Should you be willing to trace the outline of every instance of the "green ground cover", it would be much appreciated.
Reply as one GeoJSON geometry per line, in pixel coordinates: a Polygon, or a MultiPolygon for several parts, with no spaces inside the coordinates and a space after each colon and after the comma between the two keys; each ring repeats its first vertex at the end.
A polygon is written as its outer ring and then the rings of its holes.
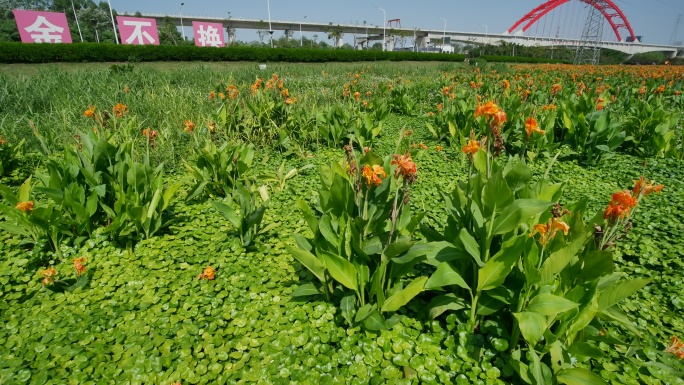
{"type": "MultiPolygon", "coordinates": [[[[472,128],[459,120],[459,111],[474,111],[475,94],[496,99],[509,116],[503,129],[507,155],[526,154],[534,181],[542,179],[550,163],[549,182],[566,182],[559,203],[565,206],[586,198],[585,220],[606,208],[612,193],[631,188],[641,175],[665,185],[663,191],[639,202],[628,230],[612,250],[616,270],[634,278],[648,278],[651,283],[618,304],[634,325],[601,322],[601,337],[564,356],[572,367],[587,368],[610,384],[678,384],[684,368],[678,359],[665,351],[671,336],[684,336],[682,280],[684,268],[684,172],[681,161],[681,128],[658,119],[657,130],[672,130],[665,144],[633,139],[638,129],[598,157],[573,148],[562,112],[577,90],[563,81],[565,96],[550,99],[548,89],[558,75],[547,67],[490,67],[491,73],[446,64],[308,65],[274,65],[261,73],[253,64],[226,68],[214,65],[159,69],[151,66],[95,68],[69,72],[53,68],[25,77],[15,72],[0,76],[0,137],[11,145],[23,141],[16,159],[0,181],[14,191],[31,175],[47,172],[47,159],[65,160],[64,147],[77,148],[87,130],[112,131],[111,143],[131,142],[133,159],[166,167],[165,188],[179,183],[181,187],[169,209],[172,222],[151,236],[120,237],[107,232],[111,220],[83,237],[63,237],[57,254],[43,238],[33,243],[4,229],[0,233],[0,380],[4,384],[121,383],[390,383],[593,383],[595,377],[572,379],[532,374],[527,379],[511,366],[506,319],[488,318],[473,331],[465,310],[450,311],[432,320],[427,312],[436,292],[425,290],[395,313],[403,317],[388,330],[371,330],[359,324],[350,326],[339,306],[319,295],[310,299],[291,296],[300,285],[318,281],[288,250],[296,245],[294,234],[312,236],[307,221],[298,208],[298,199],[315,203],[320,193],[321,167],[346,160],[341,138],[319,128],[337,124],[320,112],[329,105],[341,105],[362,116],[352,94],[357,88],[375,111],[387,109],[386,118],[374,113],[373,128],[381,127],[379,136],[366,138],[380,156],[393,155],[397,137],[410,128],[418,179],[411,187],[410,208],[425,213],[424,223],[442,231],[449,219],[441,193],[451,191],[472,172],[470,158],[461,151],[472,128]],[[182,163],[195,158],[196,144],[202,137],[217,142],[243,142],[256,144],[250,175],[275,174],[281,164],[300,170],[291,179],[266,182],[270,196],[263,221],[270,228],[245,247],[233,222],[218,213],[210,198],[184,201],[196,184],[182,163]],[[232,100],[225,86],[235,84],[246,101],[255,78],[271,79],[271,73],[279,73],[297,104],[285,106],[284,99],[260,99],[262,109],[239,105],[250,113],[228,109],[232,100]],[[73,258],[85,257],[86,272],[65,292],[41,284],[43,270],[54,266],[59,277],[74,277],[73,258]],[[539,142],[524,144],[524,120],[533,112],[547,131],[539,142]],[[532,91],[527,103],[499,86],[503,78],[532,91]],[[99,114],[108,111],[110,126],[83,114],[92,105],[99,114]],[[439,127],[435,117],[443,108],[457,128],[439,127]],[[118,120],[109,110],[118,103],[125,103],[130,111],[118,120]],[[449,109],[449,91],[469,102],[449,109]],[[215,280],[198,279],[208,265],[215,269],[215,280]],[[535,71],[542,74],[532,86],[523,74],[535,71]],[[148,127],[159,132],[152,140],[139,133],[148,127]],[[559,114],[540,109],[554,102],[558,104],[559,114]],[[355,73],[361,73],[359,86],[353,85],[355,73]],[[187,120],[193,122],[194,132],[187,133],[187,120]],[[471,88],[470,80],[486,85],[471,88]],[[278,121],[281,106],[286,117],[278,121]],[[226,92],[224,103],[218,92],[226,92]]],[[[639,83],[630,94],[597,111],[595,103],[586,108],[611,115],[627,128],[630,117],[643,122],[638,96],[639,83]]],[[[668,115],[678,112],[680,80],[648,103],[668,115]]],[[[602,84],[595,73],[579,73],[593,93],[602,84]]],[[[418,263],[409,276],[432,275],[434,266],[418,263]]],[[[607,71],[613,90],[630,76],[607,71]]],[[[669,77],[660,75],[647,83],[649,94],[669,77]]],[[[1,223],[10,224],[11,216],[0,213],[1,223]]],[[[417,231],[413,239],[422,244],[426,237],[417,231]]],[[[48,199],[39,192],[36,201],[48,199]]]]}

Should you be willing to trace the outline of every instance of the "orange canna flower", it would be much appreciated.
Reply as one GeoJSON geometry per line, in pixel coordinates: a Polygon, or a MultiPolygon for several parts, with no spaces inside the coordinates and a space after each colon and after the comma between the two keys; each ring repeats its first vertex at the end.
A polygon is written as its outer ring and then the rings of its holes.
{"type": "Polygon", "coordinates": [[[7,141],[2,139],[2,136],[0,136],[0,145],[4,145],[7,144],[7,141]]]}
{"type": "Polygon", "coordinates": [[[640,176],[640,179],[635,181],[635,185],[632,191],[633,195],[639,196],[641,193],[644,196],[649,196],[652,192],[659,193],[665,186],[661,184],[653,186],[654,182],[653,180],[648,184],[643,176],[640,176]]]}
{"type": "Polygon", "coordinates": [[[184,131],[188,133],[192,133],[194,131],[195,125],[192,121],[188,119],[184,123],[185,126],[184,131]]]}
{"type": "Polygon", "coordinates": [[[553,84],[551,88],[551,93],[554,95],[558,94],[562,89],[562,86],[559,84],[553,84]]]}
{"type": "Polygon", "coordinates": [[[297,101],[297,99],[295,98],[287,98],[285,101],[286,105],[288,105],[288,106],[296,103],[297,101]]]}
{"type": "Polygon", "coordinates": [[[215,99],[215,95],[216,95],[214,91],[211,91],[209,94],[208,98],[210,99],[208,100],[213,100],[215,99]]]}
{"type": "Polygon", "coordinates": [[[234,100],[232,99],[236,99],[239,95],[239,91],[235,85],[229,85],[226,89],[227,94],[229,99],[234,100]]]}
{"type": "Polygon", "coordinates": [[[80,257],[78,258],[73,259],[73,264],[76,271],[77,276],[81,276],[86,270],[86,268],[83,264],[87,261],[85,257],[80,257]]]}
{"type": "Polygon", "coordinates": [[[439,152],[442,151],[443,148],[441,147],[443,146],[437,145],[436,144],[435,150],[439,152]]]}
{"type": "Polygon", "coordinates": [[[529,117],[525,122],[525,126],[526,134],[528,139],[530,138],[533,132],[536,132],[540,134],[545,134],[545,131],[540,129],[537,122],[535,118],[531,117],[529,117]]]}
{"type": "Polygon", "coordinates": [[[540,243],[544,246],[553,238],[558,231],[563,232],[566,236],[569,232],[570,228],[568,224],[558,218],[554,218],[546,224],[535,224],[529,236],[529,237],[533,237],[536,233],[540,233],[540,243]]]}
{"type": "Polygon", "coordinates": [[[415,176],[417,172],[417,168],[415,163],[411,159],[410,153],[406,153],[405,155],[394,154],[391,164],[397,166],[395,170],[395,176],[397,179],[400,175],[405,179],[415,176]]]}
{"type": "Polygon", "coordinates": [[[286,88],[281,91],[281,96],[284,98],[288,98],[289,96],[289,90],[286,88]]]}
{"type": "Polygon", "coordinates": [[[17,209],[24,212],[31,213],[31,211],[33,211],[34,206],[34,202],[32,201],[27,201],[25,202],[18,202],[16,206],[17,209]]]}
{"type": "Polygon", "coordinates": [[[442,112],[443,110],[443,104],[441,103],[437,105],[436,108],[438,112],[442,112]]]}
{"type": "Polygon", "coordinates": [[[160,133],[156,130],[152,130],[151,128],[147,128],[142,130],[142,135],[148,138],[149,141],[153,141],[158,135],[160,133]]]}
{"type": "Polygon", "coordinates": [[[494,115],[492,121],[493,125],[500,127],[507,121],[507,117],[506,113],[502,110],[498,110],[494,115]]]}
{"type": "Polygon", "coordinates": [[[624,190],[612,195],[611,201],[604,212],[604,219],[607,219],[611,221],[615,221],[629,216],[630,212],[637,204],[637,199],[633,196],[631,191],[627,190],[624,190]]]}
{"type": "Polygon", "coordinates": [[[208,126],[208,128],[210,132],[210,133],[214,133],[216,130],[216,123],[214,122],[210,122],[208,126]]]}
{"type": "Polygon", "coordinates": [[[95,112],[96,108],[95,106],[89,106],[89,108],[85,111],[83,115],[86,117],[94,117],[95,112]]]}
{"type": "Polygon", "coordinates": [[[562,221],[557,218],[553,218],[552,222],[554,233],[557,231],[561,231],[566,235],[567,235],[570,229],[569,225],[566,223],[562,221]]]}
{"type": "Polygon", "coordinates": [[[421,142],[421,143],[418,144],[419,147],[424,150],[428,148],[428,146],[421,142]]]}
{"type": "Polygon", "coordinates": [[[201,274],[197,277],[198,279],[209,280],[214,280],[215,278],[215,269],[211,266],[207,266],[201,274]]]}
{"type": "Polygon", "coordinates": [[[372,166],[372,167],[368,165],[364,165],[362,175],[366,180],[366,182],[369,187],[378,186],[382,183],[382,178],[386,178],[386,174],[382,166],[376,165],[372,166]]]}
{"type": "Polygon", "coordinates": [[[548,241],[549,237],[548,233],[549,231],[549,226],[546,224],[535,224],[532,231],[529,235],[529,237],[533,237],[536,233],[540,233],[540,242],[544,247],[548,241]]]}
{"type": "Polygon", "coordinates": [[[464,154],[468,154],[472,156],[478,152],[479,148],[479,143],[475,140],[475,136],[474,132],[471,131],[470,138],[468,144],[465,146],[463,146],[462,151],[464,154]]]}
{"type": "Polygon", "coordinates": [[[442,89],[442,93],[445,97],[446,96],[449,94],[450,90],[451,89],[447,86],[446,86],[442,89]]]}
{"type": "Polygon", "coordinates": [[[113,111],[116,117],[121,117],[126,113],[128,112],[128,107],[125,105],[121,103],[117,103],[113,108],[113,111]]]}
{"type": "Polygon", "coordinates": [[[224,93],[223,92],[219,92],[218,95],[220,99],[225,100],[226,97],[224,93]]]}
{"type": "Polygon", "coordinates": [[[677,338],[676,336],[672,336],[670,340],[670,342],[665,351],[672,354],[676,355],[679,360],[682,360],[684,357],[684,343],[677,338]]]}
{"type": "Polygon", "coordinates": [[[624,190],[619,192],[612,195],[612,201],[617,203],[629,209],[635,208],[637,204],[637,200],[632,194],[630,190],[624,190]]]}
{"type": "Polygon", "coordinates": [[[42,283],[44,285],[48,285],[53,283],[55,279],[54,279],[57,274],[57,272],[55,268],[54,267],[50,267],[50,268],[44,270],[40,273],[43,278],[42,283]]]}
{"type": "Polygon", "coordinates": [[[357,102],[360,101],[361,95],[361,93],[357,91],[356,92],[355,91],[353,95],[354,97],[354,98],[357,102]]]}

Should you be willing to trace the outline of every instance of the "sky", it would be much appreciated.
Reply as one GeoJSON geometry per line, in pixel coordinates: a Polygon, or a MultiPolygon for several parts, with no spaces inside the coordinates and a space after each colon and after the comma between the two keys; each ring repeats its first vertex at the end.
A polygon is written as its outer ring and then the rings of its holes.
{"type": "MultiPolygon", "coordinates": [[[[387,19],[401,19],[402,28],[444,29],[445,18],[447,31],[503,33],[528,12],[547,0],[353,0],[324,1],[320,0],[270,0],[270,12],[272,20],[317,22],[339,24],[366,24],[382,26],[384,14],[376,7],[385,8],[387,19]]],[[[193,15],[267,20],[269,0],[110,0],[113,8],[121,13],[128,12],[179,14],[183,2],[182,13],[189,25],[193,15]]],[[[643,42],[658,44],[670,44],[678,15],[684,13],[684,0],[613,0],[626,16],[636,35],[643,36],[643,42]]],[[[578,0],[571,0],[550,13],[527,31],[526,35],[573,38],[579,38],[588,10],[587,5],[578,0]]],[[[249,30],[237,30],[236,39],[244,41],[258,40],[257,33],[249,30]]],[[[605,22],[604,39],[615,41],[615,35],[605,22]]],[[[675,40],[684,41],[684,15],[675,40]]],[[[345,43],[352,43],[353,37],[345,36],[345,43]]],[[[191,36],[193,31],[186,26],[186,35],[191,36]]],[[[276,30],[274,37],[282,36],[282,32],[276,30]]]]}

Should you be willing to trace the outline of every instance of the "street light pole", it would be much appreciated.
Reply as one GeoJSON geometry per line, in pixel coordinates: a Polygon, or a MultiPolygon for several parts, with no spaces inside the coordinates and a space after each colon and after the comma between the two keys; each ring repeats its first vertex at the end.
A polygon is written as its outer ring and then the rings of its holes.
{"type": "Polygon", "coordinates": [[[384,9],[379,7],[375,7],[378,9],[382,11],[383,13],[383,51],[386,51],[387,49],[386,30],[386,13],[384,9]]]}
{"type": "Polygon", "coordinates": [[[184,28],[183,24],[182,7],[184,4],[184,2],[183,2],[181,3],[180,4],[180,19],[182,33],[183,39],[184,42],[186,40],[184,28]]]}
{"type": "Polygon", "coordinates": [[[444,18],[439,18],[444,21],[443,37],[442,50],[444,53],[445,47],[446,29],[447,22],[448,21],[444,18]]]}
{"type": "Polygon", "coordinates": [[[114,20],[113,11],[111,6],[111,2],[112,1],[108,0],[108,4],[110,9],[110,15],[112,23],[114,33],[115,37],[116,44],[119,44],[118,34],[116,29],[116,25],[114,20]]]}
{"type": "MultiPolygon", "coordinates": [[[[302,28],[302,22],[300,22],[300,47],[304,46],[303,45],[302,28]]],[[[308,17],[306,16],[302,17],[305,19],[308,17]]]]}
{"type": "Polygon", "coordinates": [[[82,43],[83,41],[83,39],[79,23],[78,19],[74,5],[73,0],[71,0],[72,10],[73,10],[75,19],[79,33],[80,39],[82,43]]]}

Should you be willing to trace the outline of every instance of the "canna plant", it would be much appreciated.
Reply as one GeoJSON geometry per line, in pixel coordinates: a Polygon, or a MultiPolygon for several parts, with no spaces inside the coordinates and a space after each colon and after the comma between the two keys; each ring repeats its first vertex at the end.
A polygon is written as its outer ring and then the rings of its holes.
{"type": "Polygon", "coordinates": [[[574,112],[568,104],[560,103],[560,112],[564,128],[563,143],[568,144],[580,163],[590,165],[596,164],[605,158],[610,158],[626,139],[626,133],[623,129],[621,122],[617,120],[615,114],[607,110],[596,110],[586,115],[574,112]]]}
{"type": "Polygon", "coordinates": [[[70,235],[63,224],[60,211],[55,206],[54,202],[38,203],[32,193],[33,188],[30,176],[19,188],[16,193],[4,185],[0,185],[0,194],[9,205],[0,205],[0,213],[4,214],[5,221],[0,222],[0,228],[23,238],[22,243],[37,245],[46,241],[50,248],[61,258],[62,254],[59,246],[63,238],[70,235]]]}
{"type": "MultiPolygon", "coordinates": [[[[512,159],[502,163],[495,155],[495,147],[472,139],[462,150],[469,158],[470,169],[467,179],[458,183],[453,192],[444,196],[448,218],[443,232],[424,226],[422,230],[428,240],[425,262],[437,268],[424,286],[438,293],[427,308],[432,319],[447,311],[462,311],[466,330],[488,334],[495,350],[510,352],[506,367],[516,372],[523,382],[533,384],[576,383],[605,384],[583,364],[603,354],[597,344],[609,340],[601,334],[606,322],[618,323],[638,336],[639,332],[616,304],[649,283],[649,279],[625,279],[624,274],[615,272],[611,248],[629,226],[629,218],[641,198],[663,188],[641,179],[632,191],[627,190],[614,194],[606,211],[585,222],[586,200],[564,207],[559,204],[563,184],[548,184],[544,178],[533,182],[531,170],[524,162],[512,159]]],[[[498,125],[494,108],[483,115],[493,128],[498,125]]]]}
{"type": "Polygon", "coordinates": [[[257,236],[265,233],[276,226],[276,222],[264,227],[262,224],[263,217],[270,199],[266,185],[260,187],[256,190],[249,184],[245,185],[239,181],[234,187],[231,193],[224,202],[216,201],[212,202],[213,207],[230,222],[238,233],[241,242],[244,247],[251,245],[257,236]],[[238,211],[233,207],[236,203],[238,207],[238,211]],[[262,202],[259,206],[259,198],[262,202]]]}
{"type": "Polygon", "coordinates": [[[230,194],[238,183],[247,177],[251,169],[255,152],[253,145],[222,143],[219,147],[209,137],[195,141],[195,157],[189,161],[184,161],[184,165],[196,182],[185,200],[190,201],[200,196],[205,195],[212,197],[224,197],[230,194]]]}
{"type": "Polygon", "coordinates": [[[387,329],[400,319],[395,313],[423,290],[427,277],[413,277],[411,273],[421,254],[412,235],[425,213],[412,214],[409,204],[411,187],[417,178],[417,169],[410,152],[406,151],[406,140],[403,130],[394,155],[383,159],[370,151],[359,157],[351,142],[345,148],[347,156],[346,164],[334,163],[321,169],[321,186],[318,191],[318,200],[313,208],[305,201],[299,200],[298,205],[313,234],[309,239],[300,234],[294,235],[297,246],[288,248],[289,252],[318,279],[320,285],[306,282],[294,291],[293,296],[323,295],[340,307],[341,314],[349,325],[360,325],[369,330],[387,329]]]}
{"type": "Polygon", "coordinates": [[[21,148],[26,140],[23,140],[16,144],[13,144],[4,139],[0,135],[0,177],[10,173],[16,166],[19,158],[21,148]]]}
{"type": "Polygon", "coordinates": [[[629,147],[634,153],[644,156],[671,156],[676,150],[676,144],[677,140],[676,131],[677,126],[683,115],[679,112],[668,111],[658,100],[645,101],[638,99],[634,101],[629,110],[629,115],[626,120],[624,126],[626,132],[628,136],[625,140],[625,145],[629,147]]]}
{"type": "Polygon", "coordinates": [[[112,208],[114,202],[113,187],[113,168],[125,153],[130,151],[132,143],[114,144],[113,138],[105,130],[101,134],[93,132],[76,134],[78,141],[77,147],[65,146],[63,158],[50,157],[46,162],[46,174],[36,173],[43,186],[36,187],[36,191],[44,194],[54,202],[61,213],[63,222],[73,236],[91,235],[97,227],[107,224],[114,216],[112,208]]]}
{"type": "Polygon", "coordinates": [[[142,238],[147,239],[163,228],[167,227],[173,219],[168,216],[168,210],[176,192],[179,188],[180,184],[165,186],[163,163],[155,168],[150,164],[148,156],[144,156],[143,161],[139,162],[133,160],[131,154],[125,153],[113,167],[113,174],[114,180],[112,186],[115,201],[112,208],[112,221],[106,230],[119,238],[128,239],[129,247],[131,238],[138,239],[142,238]]]}

